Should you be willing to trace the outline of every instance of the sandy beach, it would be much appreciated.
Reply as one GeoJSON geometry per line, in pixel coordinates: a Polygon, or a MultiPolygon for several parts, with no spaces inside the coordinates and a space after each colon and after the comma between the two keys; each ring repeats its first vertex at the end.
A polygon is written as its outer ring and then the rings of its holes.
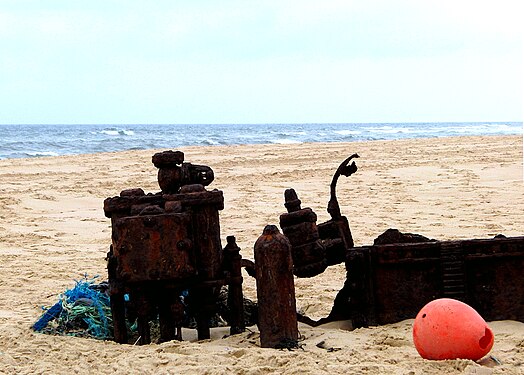
{"type": "MultiPolygon", "coordinates": [[[[111,226],[103,211],[103,199],[119,194],[122,189],[141,187],[147,192],[159,192],[156,171],[150,157],[160,149],[61,157],[0,160],[0,373],[17,374],[390,374],[524,374],[524,323],[513,321],[489,322],[495,334],[495,344],[491,353],[501,364],[488,357],[478,363],[466,360],[428,361],[418,355],[411,336],[413,319],[383,326],[347,331],[347,322],[338,322],[315,328],[300,324],[303,349],[284,351],[259,348],[257,327],[238,335],[222,338],[227,330],[215,329],[211,340],[196,342],[192,331],[184,331],[186,341],[134,346],[81,338],[52,336],[33,332],[30,327],[42,313],[41,307],[54,305],[58,295],[85,275],[107,278],[105,257],[111,241],[111,226]]],[[[343,215],[348,217],[356,246],[368,245],[389,227],[441,240],[524,235],[524,197],[522,136],[493,136],[340,143],[198,147],[180,148],[188,162],[207,165],[215,171],[215,181],[209,186],[224,191],[225,208],[221,213],[222,246],[227,235],[235,235],[244,258],[253,259],[253,245],[266,224],[278,224],[279,215],[284,212],[283,193],[286,188],[294,188],[305,206],[317,212],[319,223],[328,220],[329,182],[339,163],[351,154],[358,153],[358,173],[339,181],[337,193],[343,215]]],[[[344,265],[337,265],[313,279],[295,279],[297,308],[314,319],[326,316],[345,279],[344,265]]],[[[246,275],[243,290],[247,298],[256,299],[255,281],[246,275]]]]}

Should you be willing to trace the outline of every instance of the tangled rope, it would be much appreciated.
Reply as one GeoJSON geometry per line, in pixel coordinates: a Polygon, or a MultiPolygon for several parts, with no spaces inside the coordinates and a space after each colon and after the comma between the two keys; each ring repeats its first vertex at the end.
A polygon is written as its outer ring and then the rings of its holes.
{"type": "Polygon", "coordinates": [[[95,277],[89,280],[85,274],[84,279],[75,281],[75,286],[59,295],[59,299],[57,303],[48,309],[44,308],[45,312],[32,327],[34,331],[51,334],[64,335],[70,335],[95,338],[104,340],[113,337],[110,303],[109,297],[107,293],[108,285],[104,282],[95,285],[95,277]]]}

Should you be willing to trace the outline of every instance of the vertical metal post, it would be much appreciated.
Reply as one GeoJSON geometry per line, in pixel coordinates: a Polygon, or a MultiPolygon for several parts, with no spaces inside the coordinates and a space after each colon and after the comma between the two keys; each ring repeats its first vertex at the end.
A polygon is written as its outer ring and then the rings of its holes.
{"type": "Polygon", "coordinates": [[[286,342],[298,340],[298,332],[292,260],[291,253],[291,246],[288,239],[273,225],[269,225],[264,228],[263,233],[256,242],[254,248],[258,305],[259,309],[259,326],[261,347],[274,348],[278,345],[286,342]]]}
{"type": "Polygon", "coordinates": [[[229,272],[228,299],[227,303],[230,314],[230,335],[241,333],[245,330],[242,285],[241,266],[241,261],[240,248],[236,245],[236,240],[234,236],[227,236],[227,244],[224,249],[224,265],[228,268],[229,272]]]}

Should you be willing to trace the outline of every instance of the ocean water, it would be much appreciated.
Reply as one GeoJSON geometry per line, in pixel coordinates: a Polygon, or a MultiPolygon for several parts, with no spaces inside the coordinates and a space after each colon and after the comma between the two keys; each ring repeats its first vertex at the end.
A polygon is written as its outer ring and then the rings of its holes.
{"type": "Polygon", "coordinates": [[[524,132],[522,122],[463,122],[461,123],[351,123],[329,124],[261,124],[169,125],[144,124],[138,125],[0,125],[0,159],[51,156],[160,148],[165,149],[176,149],[183,146],[257,144],[288,144],[308,142],[345,142],[369,140],[388,140],[410,138],[425,138],[455,136],[488,135],[520,135],[524,132]]]}

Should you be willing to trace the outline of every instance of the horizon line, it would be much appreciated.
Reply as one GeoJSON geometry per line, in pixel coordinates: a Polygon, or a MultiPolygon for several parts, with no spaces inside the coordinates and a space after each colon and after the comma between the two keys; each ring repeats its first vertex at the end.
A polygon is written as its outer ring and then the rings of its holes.
{"type": "Polygon", "coordinates": [[[75,125],[82,126],[105,125],[129,125],[133,126],[142,125],[207,125],[211,126],[228,125],[316,125],[323,124],[330,125],[353,124],[417,124],[460,123],[523,123],[523,120],[511,121],[502,121],[498,120],[494,121],[485,121],[413,121],[405,122],[399,121],[387,122],[383,121],[375,122],[235,122],[213,123],[199,123],[195,122],[185,123],[171,123],[167,122],[151,123],[137,123],[117,122],[113,123],[107,122],[85,123],[0,123],[0,126],[12,125],[16,126],[35,125],[49,125],[54,126],[75,125]]]}

